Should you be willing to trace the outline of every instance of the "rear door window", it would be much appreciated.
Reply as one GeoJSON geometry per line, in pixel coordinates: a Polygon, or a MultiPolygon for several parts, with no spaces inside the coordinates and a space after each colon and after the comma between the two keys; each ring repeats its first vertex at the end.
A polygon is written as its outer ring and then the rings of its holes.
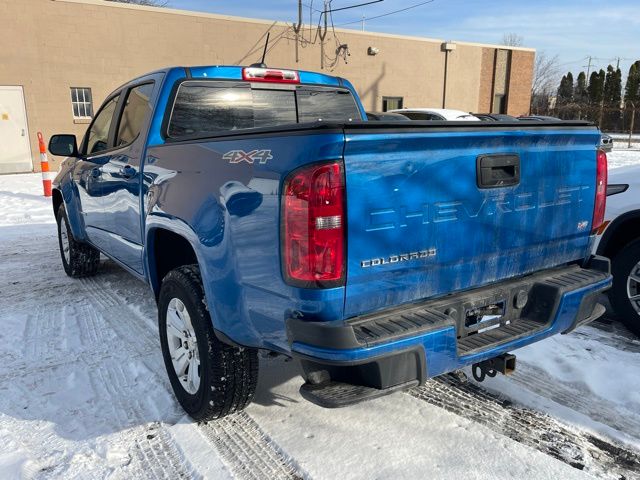
{"type": "Polygon", "coordinates": [[[116,141],[116,146],[120,147],[131,143],[137,138],[141,131],[151,112],[151,107],[150,100],[154,85],[153,83],[148,83],[133,88],[129,91],[123,111],[120,119],[116,141]]]}
{"type": "Polygon", "coordinates": [[[349,121],[361,118],[355,100],[349,91],[332,88],[322,88],[304,87],[279,89],[256,86],[252,87],[249,83],[241,83],[206,81],[194,82],[190,81],[180,84],[168,122],[167,136],[174,139],[203,137],[231,131],[264,127],[274,127],[299,123],[323,121],[349,121]]]}

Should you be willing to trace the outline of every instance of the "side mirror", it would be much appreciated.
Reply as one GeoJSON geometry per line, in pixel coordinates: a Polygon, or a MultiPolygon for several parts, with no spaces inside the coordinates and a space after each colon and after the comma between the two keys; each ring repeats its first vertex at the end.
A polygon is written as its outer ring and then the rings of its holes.
{"type": "Polygon", "coordinates": [[[52,155],[68,157],[77,157],[78,155],[77,141],[75,135],[67,134],[58,134],[51,137],[49,142],[48,149],[52,155]]]}

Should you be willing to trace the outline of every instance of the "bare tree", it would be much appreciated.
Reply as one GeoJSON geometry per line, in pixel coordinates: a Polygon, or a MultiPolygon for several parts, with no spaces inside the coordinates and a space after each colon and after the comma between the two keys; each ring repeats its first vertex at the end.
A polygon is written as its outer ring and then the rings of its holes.
{"type": "Polygon", "coordinates": [[[559,59],[557,55],[551,57],[547,55],[545,51],[536,52],[534,67],[531,96],[531,101],[532,107],[545,107],[548,101],[549,96],[554,92],[560,72],[559,59]]]}
{"type": "Polygon", "coordinates": [[[109,1],[121,3],[141,5],[144,6],[165,7],[169,5],[169,1],[159,0],[107,0],[109,1]]]}
{"type": "Polygon", "coordinates": [[[523,46],[524,38],[521,36],[515,33],[505,33],[503,36],[502,43],[503,45],[515,47],[519,47],[523,46]]]}

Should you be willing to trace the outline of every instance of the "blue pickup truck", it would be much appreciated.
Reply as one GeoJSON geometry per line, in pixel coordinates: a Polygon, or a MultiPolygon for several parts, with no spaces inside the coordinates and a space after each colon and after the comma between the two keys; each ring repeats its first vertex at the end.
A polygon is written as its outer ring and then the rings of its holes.
{"type": "Polygon", "coordinates": [[[157,299],[160,338],[167,371],[177,399],[194,419],[215,419],[244,408],[253,397],[257,383],[259,350],[297,358],[305,381],[300,390],[305,398],[324,407],[344,406],[424,383],[427,379],[469,366],[478,379],[513,370],[516,359],[508,352],[594,320],[605,311],[597,296],[611,285],[609,260],[589,255],[594,231],[602,224],[606,191],[606,154],[597,150],[601,134],[588,123],[369,122],[354,88],[346,79],[308,72],[252,66],[175,67],[141,76],[114,91],[99,109],[79,146],[74,135],[52,135],[49,151],[66,157],[54,182],[53,202],[63,267],[72,278],[97,273],[101,252],[150,285],[157,299]]]}

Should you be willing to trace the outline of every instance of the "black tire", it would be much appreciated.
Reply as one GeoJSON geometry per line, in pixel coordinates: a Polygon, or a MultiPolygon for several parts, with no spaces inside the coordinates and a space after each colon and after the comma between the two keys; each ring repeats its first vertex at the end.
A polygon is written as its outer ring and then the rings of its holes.
{"type": "Polygon", "coordinates": [[[56,215],[59,246],[63,268],[68,276],[76,278],[90,276],[96,274],[99,266],[100,258],[100,252],[88,244],[75,240],[69,226],[69,223],[64,204],[61,204],[56,215]],[[63,228],[66,233],[69,245],[68,260],[65,256],[63,244],[63,228]]]}
{"type": "Polygon", "coordinates": [[[161,345],[166,369],[175,395],[184,410],[193,418],[200,421],[215,420],[243,409],[253,400],[258,378],[258,361],[257,350],[231,346],[220,341],[215,335],[209,313],[204,301],[204,291],[198,265],[181,266],[167,274],[162,283],[158,303],[159,326],[161,345]],[[189,315],[195,334],[200,362],[200,387],[192,394],[185,389],[174,369],[169,350],[166,326],[169,303],[175,298],[181,300],[189,315]]]}
{"type": "Polygon", "coordinates": [[[640,315],[634,308],[628,295],[627,288],[628,279],[633,270],[640,261],[640,239],[627,245],[613,258],[612,263],[613,285],[609,293],[610,300],[615,312],[621,321],[635,334],[640,336],[640,315]]]}

